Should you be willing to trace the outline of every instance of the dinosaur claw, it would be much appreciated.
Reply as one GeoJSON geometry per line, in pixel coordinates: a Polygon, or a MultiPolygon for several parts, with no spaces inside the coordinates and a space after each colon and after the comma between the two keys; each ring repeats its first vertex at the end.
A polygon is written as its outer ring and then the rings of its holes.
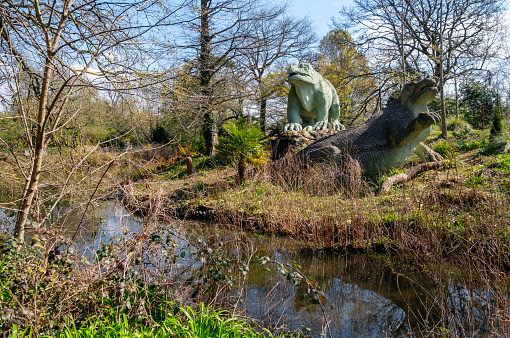
{"type": "Polygon", "coordinates": [[[331,128],[334,130],[340,131],[341,130],[345,129],[345,126],[339,122],[337,121],[333,121],[331,124],[331,128]]]}
{"type": "Polygon", "coordinates": [[[313,129],[318,130],[324,130],[328,129],[328,127],[329,123],[324,121],[321,121],[316,123],[313,129]]]}
{"type": "Polygon", "coordinates": [[[425,125],[430,125],[439,123],[441,120],[441,118],[437,113],[433,112],[423,112],[418,115],[417,120],[421,124],[427,126],[425,125]]]}
{"type": "Polygon", "coordinates": [[[284,131],[290,130],[294,130],[299,131],[297,130],[302,130],[302,127],[300,123],[287,123],[289,124],[285,124],[283,128],[284,131]]]}

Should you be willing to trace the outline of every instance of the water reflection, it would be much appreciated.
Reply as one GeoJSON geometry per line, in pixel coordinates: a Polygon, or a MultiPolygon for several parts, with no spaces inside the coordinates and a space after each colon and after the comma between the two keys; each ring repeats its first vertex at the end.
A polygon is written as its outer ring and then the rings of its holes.
{"type": "MultiPolygon", "coordinates": [[[[327,301],[324,305],[332,337],[372,337],[403,336],[413,332],[413,336],[434,336],[444,334],[451,336],[489,336],[500,327],[495,318],[498,307],[494,304],[495,297],[489,286],[477,285],[471,275],[467,275],[465,280],[451,278],[444,267],[425,271],[414,266],[406,266],[388,256],[315,254],[303,249],[303,245],[287,238],[272,238],[247,235],[240,241],[250,243],[251,247],[256,248],[256,255],[273,257],[282,262],[296,262],[307,277],[317,283],[319,289],[325,294],[327,301]]],[[[308,285],[302,282],[297,288],[278,272],[267,272],[261,264],[252,263],[246,286],[244,308],[250,316],[263,320],[266,325],[273,327],[285,326],[294,329],[310,328],[313,336],[319,336],[324,330],[324,317],[321,307],[308,300],[308,285]]],[[[201,232],[200,236],[215,233],[207,239],[228,243],[232,241],[233,232],[208,227],[201,232]]]]}
{"type": "MultiPolygon", "coordinates": [[[[362,255],[311,254],[299,243],[288,238],[266,237],[227,230],[219,227],[187,224],[186,228],[181,230],[176,238],[179,246],[184,247],[202,237],[209,245],[221,243],[223,252],[233,257],[238,256],[246,259],[249,250],[242,248],[251,248],[255,250],[254,256],[267,256],[280,262],[295,262],[301,266],[301,270],[325,295],[328,301],[322,306],[329,322],[329,328],[333,337],[380,337],[405,335],[411,331],[423,336],[448,330],[459,336],[489,335],[491,319],[499,308],[488,305],[493,298],[493,294],[480,286],[474,287],[468,283],[455,282],[441,274],[421,272],[413,266],[407,266],[391,261],[389,257],[362,255]],[[470,285],[472,289],[467,289],[464,285],[470,285]]],[[[269,272],[259,262],[253,262],[245,282],[239,290],[244,300],[240,306],[252,317],[262,320],[267,325],[274,328],[283,327],[294,329],[310,328],[313,336],[320,336],[324,330],[325,318],[321,306],[311,303],[307,298],[309,286],[305,283],[296,286],[289,282],[286,277],[273,269],[269,272]]],[[[129,213],[117,202],[109,202],[97,208],[92,208],[86,217],[79,211],[66,212],[66,205],[56,211],[66,217],[55,217],[62,232],[72,236],[83,218],[76,237],[78,245],[91,258],[102,245],[117,238],[140,232],[143,228],[143,221],[129,213]]],[[[0,224],[7,226],[14,219],[0,215],[0,224]]]]}

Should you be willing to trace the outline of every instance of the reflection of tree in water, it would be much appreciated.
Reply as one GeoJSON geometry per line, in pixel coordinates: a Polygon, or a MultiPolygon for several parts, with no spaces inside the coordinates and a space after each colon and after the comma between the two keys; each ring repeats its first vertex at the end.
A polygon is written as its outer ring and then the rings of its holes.
{"type": "MultiPolygon", "coordinates": [[[[312,254],[301,250],[302,246],[290,239],[257,237],[231,231],[219,230],[212,227],[198,227],[193,231],[188,227],[179,245],[185,245],[184,240],[193,244],[199,239],[233,261],[247,262],[250,252],[256,251],[255,256],[268,256],[280,262],[294,261],[301,265],[303,274],[317,283],[319,288],[327,297],[325,309],[329,318],[333,336],[360,337],[403,335],[411,331],[428,335],[447,330],[454,336],[490,335],[493,331],[502,331],[501,327],[508,325],[508,306],[510,302],[506,284],[497,293],[494,288],[484,284],[475,284],[473,276],[482,272],[477,269],[470,273],[466,268],[454,281],[449,276],[453,268],[437,267],[436,271],[418,272],[414,267],[405,267],[398,263],[389,263],[390,259],[365,255],[354,255],[312,254]]],[[[249,315],[262,320],[269,326],[294,328],[309,327],[315,336],[321,332],[323,320],[319,306],[300,297],[308,291],[307,283],[301,283],[297,288],[272,267],[269,273],[261,264],[252,264],[243,285],[239,286],[238,295],[242,295],[245,301],[237,306],[244,307],[249,315]]],[[[141,221],[134,217],[128,217],[114,204],[107,204],[101,214],[108,221],[99,228],[108,236],[119,234],[124,227],[139,231],[142,225],[141,221]]],[[[224,292],[225,301],[231,304],[238,301],[231,292],[224,292]]],[[[86,244],[94,247],[97,237],[86,244]]]]}
{"type": "MultiPolygon", "coordinates": [[[[317,283],[318,287],[328,298],[325,306],[333,336],[338,337],[375,337],[391,335],[404,335],[411,331],[423,336],[438,333],[443,329],[450,330],[452,335],[470,336],[489,331],[487,325],[491,315],[486,299],[492,296],[481,288],[477,288],[469,278],[462,282],[452,282],[442,268],[436,272],[420,272],[412,267],[405,267],[386,258],[363,255],[316,255],[300,251],[301,246],[288,239],[244,237],[230,232],[216,232],[212,235],[207,236],[210,243],[221,241],[224,245],[221,251],[230,256],[239,256],[242,260],[246,260],[245,249],[249,247],[256,249],[256,256],[267,256],[282,262],[294,261],[301,265],[303,274],[317,283]],[[468,285],[476,289],[467,290],[463,285],[468,285]]],[[[273,328],[283,326],[292,328],[309,327],[314,335],[319,335],[323,322],[320,307],[300,296],[308,292],[308,285],[302,282],[297,288],[271,266],[271,272],[264,271],[266,267],[259,264],[252,264],[242,291],[244,295],[244,307],[249,315],[260,319],[273,328]]]]}
{"type": "MultiPolygon", "coordinates": [[[[254,243],[261,254],[275,257],[283,261],[295,261],[302,266],[302,272],[317,283],[321,291],[326,295],[328,302],[325,306],[334,336],[379,336],[387,334],[403,334],[410,331],[423,333],[440,332],[440,327],[457,332],[465,332],[467,326],[483,330],[487,317],[483,312],[485,307],[483,301],[487,294],[476,290],[468,292],[462,285],[471,285],[467,282],[454,284],[441,275],[419,272],[411,267],[403,267],[399,264],[389,264],[385,258],[363,255],[313,255],[309,253],[299,253],[299,246],[284,240],[270,241],[266,239],[254,243]]],[[[250,272],[255,274],[249,279],[254,282],[250,287],[252,293],[248,300],[248,306],[262,318],[272,315],[281,320],[286,319],[287,323],[293,322],[292,327],[304,326],[309,327],[316,333],[320,332],[322,323],[320,307],[300,296],[307,293],[308,287],[305,282],[296,288],[285,282],[285,277],[273,272],[265,273],[255,265],[250,272]],[[262,295],[269,295],[263,298],[266,304],[261,306],[262,295]],[[291,304],[286,297],[292,297],[291,304]]]]}

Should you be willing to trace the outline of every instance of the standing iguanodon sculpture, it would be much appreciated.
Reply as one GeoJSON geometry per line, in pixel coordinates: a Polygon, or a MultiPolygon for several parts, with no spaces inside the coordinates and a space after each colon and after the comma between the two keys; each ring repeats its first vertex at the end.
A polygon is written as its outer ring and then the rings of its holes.
{"type": "Polygon", "coordinates": [[[439,115],[433,112],[428,112],[427,104],[432,101],[437,93],[434,79],[425,79],[418,82],[413,82],[405,85],[400,96],[391,103],[381,112],[377,113],[364,123],[354,126],[318,140],[297,153],[298,158],[305,161],[327,160],[333,159],[338,162],[347,159],[346,154],[358,162],[364,174],[377,174],[386,172],[395,167],[402,166],[417,149],[423,156],[424,151],[433,161],[436,154],[422,143],[428,136],[432,125],[440,121],[439,115]]]}

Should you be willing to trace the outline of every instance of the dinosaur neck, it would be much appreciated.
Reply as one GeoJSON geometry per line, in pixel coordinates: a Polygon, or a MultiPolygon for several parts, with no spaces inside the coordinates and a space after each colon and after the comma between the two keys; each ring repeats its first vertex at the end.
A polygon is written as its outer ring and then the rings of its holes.
{"type": "Polygon", "coordinates": [[[302,104],[304,109],[309,112],[313,111],[312,110],[313,97],[314,87],[312,84],[304,83],[302,83],[297,86],[295,86],[296,88],[296,92],[302,104]]]}
{"type": "Polygon", "coordinates": [[[421,104],[419,105],[413,105],[410,107],[407,108],[412,112],[412,113],[414,117],[416,117],[422,112],[428,112],[428,110],[427,105],[423,105],[421,104]]]}

